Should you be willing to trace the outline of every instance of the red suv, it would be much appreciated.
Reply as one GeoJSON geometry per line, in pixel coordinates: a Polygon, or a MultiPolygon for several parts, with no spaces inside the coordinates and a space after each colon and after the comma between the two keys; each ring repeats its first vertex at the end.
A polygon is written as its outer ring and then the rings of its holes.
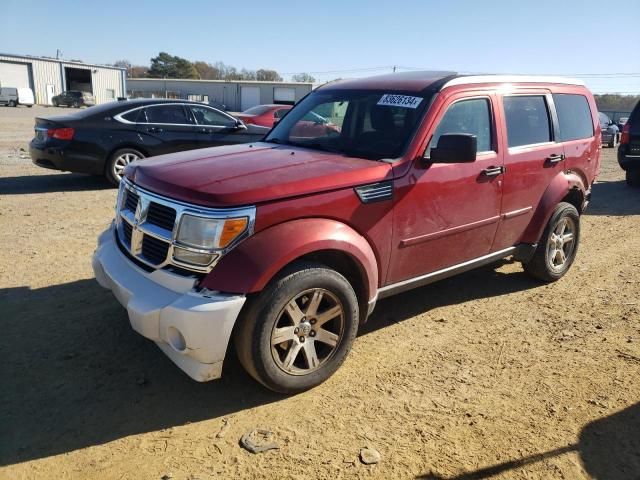
{"type": "Polygon", "coordinates": [[[194,380],[205,381],[220,377],[228,342],[233,339],[241,363],[254,378],[271,389],[292,394],[318,385],[338,369],[352,346],[360,324],[366,321],[378,300],[510,256],[523,263],[526,273],[548,283],[563,277],[575,259],[580,237],[580,216],[587,205],[599,167],[601,134],[594,97],[579,81],[555,77],[479,76],[415,72],[332,83],[315,90],[287,113],[262,142],[189,151],[131,163],[119,190],[114,224],[100,236],[92,264],[97,278],[127,309],[132,327],[155,343],[194,380]],[[315,137],[294,135],[298,126],[312,113],[338,127],[320,130],[315,137]]]}

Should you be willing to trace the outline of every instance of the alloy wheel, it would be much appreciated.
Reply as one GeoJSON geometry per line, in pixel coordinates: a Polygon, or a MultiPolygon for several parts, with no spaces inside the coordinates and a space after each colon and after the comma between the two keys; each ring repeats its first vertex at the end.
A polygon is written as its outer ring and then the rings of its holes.
{"type": "Polygon", "coordinates": [[[335,353],[342,339],[344,332],[344,308],[340,301],[333,293],[321,288],[315,288],[304,291],[290,300],[280,313],[274,325],[271,335],[271,350],[273,358],[278,367],[285,372],[292,375],[306,375],[315,371],[324,365],[335,353]]]}
{"type": "Polygon", "coordinates": [[[113,164],[113,171],[114,177],[119,180],[121,179],[125,169],[128,164],[136,160],[139,160],[141,157],[134,153],[128,152],[123,153],[116,158],[113,164]]]}
{"type": "Polygon", "coordinates": [[[561,271],[571,258],[575,247],[574,239],[576,230],[576,226],[572,218],[568,217],[562,217],[549,237],[547,244],[547,260],[551,269],[555,271],[561,271]]]}

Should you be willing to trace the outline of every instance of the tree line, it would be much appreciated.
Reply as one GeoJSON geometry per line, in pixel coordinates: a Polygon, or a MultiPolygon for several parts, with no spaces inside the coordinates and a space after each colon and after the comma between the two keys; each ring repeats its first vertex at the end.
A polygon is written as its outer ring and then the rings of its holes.
{"type": "MultiPolygon", "coordinates": [[[[274,69],[262,68],[257,70],[241,69],[226,64],[220,61],[213,63],[202,61],[191,62],[187,59],[172,55],[166,52],[160,52],[157,57],[150,58],[150,66],[134,65],[127,60],[120,60],[113,62],[115,66],[126,68],[128,78],[161,78],[184,79],[222,80],[248,80],[282,82],[284,78],[274,69]]],[[[292,76],[292,82],[315,82],[315,78],[307,73],[300,73],[292,76]]]]}
{"type": "Polygon", "coordinates": [[[608,94],[602,94],[600,95],[594,95],[598,109],[604,111],[628,112],[632,111],[634,107],[640,100],[640,95],[630,95],[608,94]]]}

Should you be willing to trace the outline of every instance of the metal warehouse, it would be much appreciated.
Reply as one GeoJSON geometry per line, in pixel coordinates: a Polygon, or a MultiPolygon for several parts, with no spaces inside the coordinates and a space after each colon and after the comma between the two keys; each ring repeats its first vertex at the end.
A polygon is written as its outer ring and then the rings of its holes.
{"type": "Polygon", "coordinates": [[[0,53],[0,87],[31,88],[34,92],[36,104],[52,105],[52,97],[66,90],[78,90],[93,93],[97,104],[115,100],[119,97],[124,97],[126,93],[126,70],[118,67],[90,64],[44,57],[24,56],[0,53]]]}
{"type": "Polygon", "coordinates": [[[205,102],[215,102],[225,105],[229,111],[243,111],[251,107],[262,104],[288,104],[292,105],[301,99],[312,90],[312,83],[306,83],[249,81],[204,80],[178,79],[159,79],[140,78],[127,80],[129,96],[133,98],[141,97],[152,98],[171,98],[205,102]]]}

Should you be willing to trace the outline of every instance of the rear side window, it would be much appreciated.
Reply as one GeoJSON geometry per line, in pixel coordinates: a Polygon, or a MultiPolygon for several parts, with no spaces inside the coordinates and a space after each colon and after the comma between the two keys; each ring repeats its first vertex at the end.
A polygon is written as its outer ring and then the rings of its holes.
{"type": "Polygon", "coordinates": [[[551,127],[547,105],[544,96],[506,96],[503,101],[506,119],[508,140],[508,147],[514,147],[543,143],[551,141],[551,127]]]}
{"type": "Polygon", "coordinates": [[[438,125],[430,142],[426,156],[430,156],[430,149],[436,147],[440,136],[447,134],[459,134],[459,133],[476,135],[477,141],[477,152],[484,152],[492,150],[491,133],[491,116],[489,102],[485,97],[481,99],[472,99],[459,101],[449,106],[445,114],[438,125]]]}
{"type": "MultiPolygon", "coordinates": [[[[589,138],[594,135],[591,113],[586,97],[582,95],[572,94],[554,94],[553,98],[558,117],[560,133],[560,141],[566,141],[589,138]]],[[[608,125],[609,119],[604,114],[600,121],[608,125]]]]}
{"type": "Polygon", "coordinates": [[[122,116],[123,119],[128,121],[134,123],[138,122],[138,117],[141,112],[143,112],[143,109],[138,109],[129,112],[123,115],[122,116]]]}
{"type": "Polygon", "coordinates": [[[184,108],[180,105],[160,105],[146,108],[147,123],[168,124],[187,124],[191,123],[187,119],[184,108]]]}

